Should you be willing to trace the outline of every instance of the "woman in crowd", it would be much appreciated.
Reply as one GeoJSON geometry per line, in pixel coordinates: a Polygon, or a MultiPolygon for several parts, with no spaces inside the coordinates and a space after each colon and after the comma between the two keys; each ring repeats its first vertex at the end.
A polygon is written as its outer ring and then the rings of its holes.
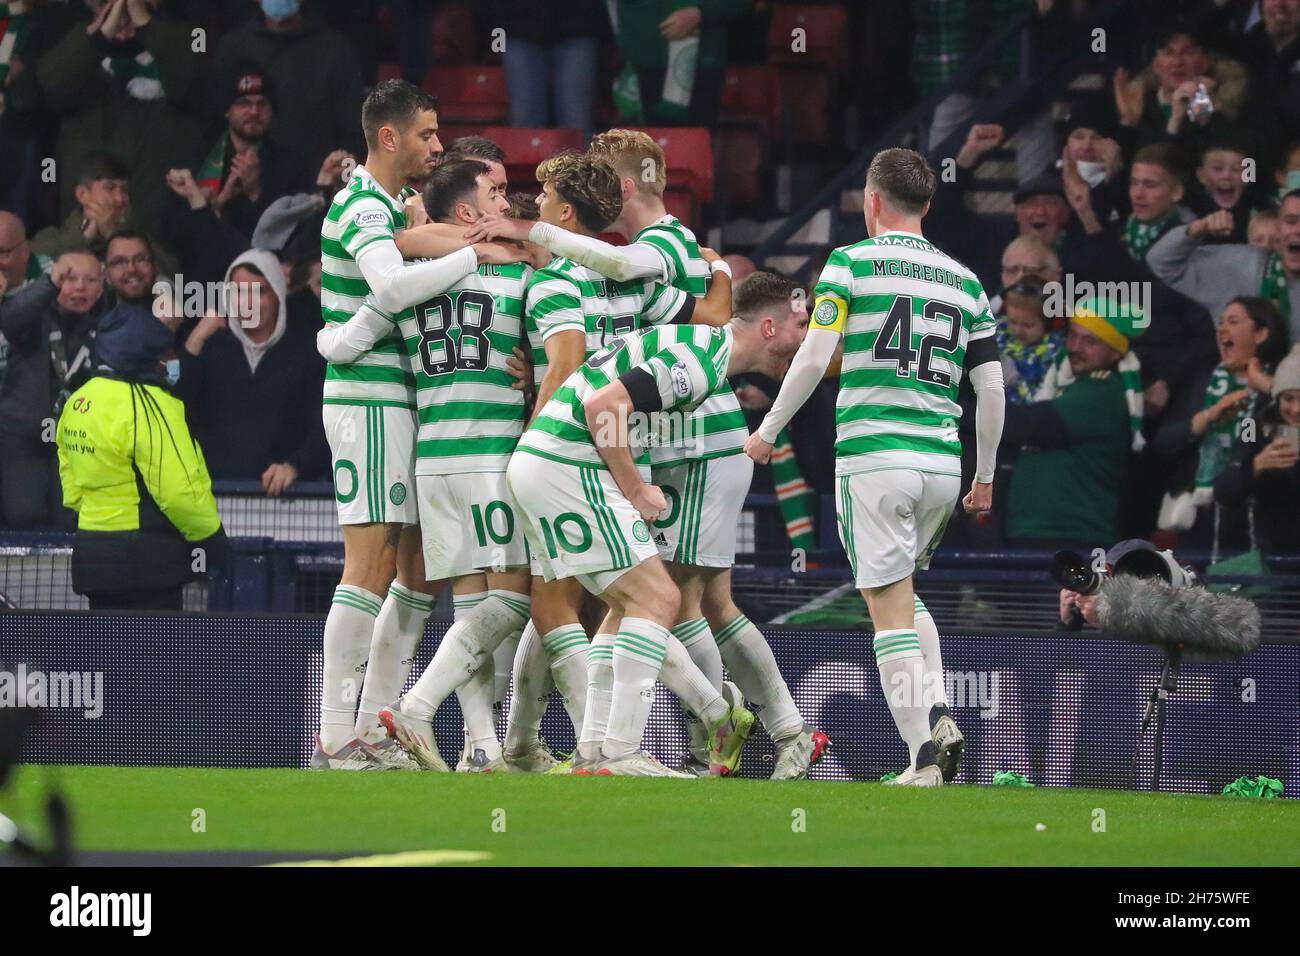
{"type": "Polygon", "coordinates": [[[1240,443],[1235,457],[1216,479],[1214,486],[1215,501],[1223,507],[1247,511],[1254,531],[1255,543],[1267,551],[1283,552],[1300,550],[1300,346],[1296,346],[1279,365],[1272,380],[1271,395],[1273,401],[1266,410],[1257,441],[1240,443]]]}
{"type": "Polygon", "coordinates": [[[1252,431],[1265,407],[1273,382],[1272,374],[1287,348],[1285,325],[1279,310],[1271,301],[1258,297],[1237,297],[1224,308],[1217,331],[1220,362],[1209,374],[1204,386],[1191,392],[1201,397],[1196,407],[1170,413],[1154,437],[1155,451],[1170,458],[1195,448],[1196,454],[1191,474],[1177,474],[1161,507],[1159,528],[1180,533],[1180,544],[1215,548],[1249,548],[1246,517],[1239,511],[1226,512],[1214,499],[1214,482],[1236,454],[1238,442],[1253,440],[1252,431]]]}

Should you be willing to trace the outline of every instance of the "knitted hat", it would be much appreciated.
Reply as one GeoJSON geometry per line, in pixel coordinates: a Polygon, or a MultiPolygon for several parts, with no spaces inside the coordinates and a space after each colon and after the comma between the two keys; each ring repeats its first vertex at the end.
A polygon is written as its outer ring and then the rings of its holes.
{"type": "Polygon", "coordinates": [[[1091,129],[1103,137],[1114,137],[1117,123],[1113,103],[1094,93],[1079,95],[1070,103],[1069,111],[1064,124],[1064,129],[1067,135],[1077,129],[1082,128],[1091,129]]]}
{"type": "Polygon", "coordinates": [[[274,104],[275,100],[274,84],[269,74],[253,62],[245,60],[237,63],[226,72],[221,107],[226,109],[237,100],[245,96],[260,95],[264,96],[274,104]]]}
{"type": "Polygon", "coordinates": [[[1275,399],[1284,391],[1300,389],[1300,345],[1296,345],[1279,364],[1274,375],[1271,393],[1275,399]]]}
{"type": "Polygon", "coordinates": [[[1129,352],[1132,340],[1141,336],[1150,323],[1139,309],[1116,303],[1112,300],[1104,298],[1090,298],[1079,303],[1073,312],[1072,321],[1092,334],[1122,355],[1129,352]]]}

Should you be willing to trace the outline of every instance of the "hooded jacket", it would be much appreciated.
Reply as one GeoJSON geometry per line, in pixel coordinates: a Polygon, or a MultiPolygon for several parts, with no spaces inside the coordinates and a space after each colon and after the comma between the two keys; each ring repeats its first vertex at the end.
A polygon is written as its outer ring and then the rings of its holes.
{"type": "Polygon", "coordinates": [[[279,300],[273,333],[264,343],[253,342],[237,320],[208,339],[198,357],[180,349],[181,373],[178,391],[185,403],[188,420],[211,465],[213,477],[219,480],[258,480],[269,465],[286,461],[296,469],[301,481],[325,476],[328,470],[328,451],[320,412],[325,366],[315,347],[314,331],[318,321],[318,306],[288,293],[277,257],[267,250],[250,250],[237,257],[226,272],[227,282],[238,266],[249,265],[265,276],[279,300]]]}
{"type": "Polygon", "coordinates": [[[71,566],[74,590],[81,595],[170,588],[196,578],[195,546],[203,549],[207,567],[224,565],[228,551],[202,450],[189,434],[181,401],[169,392],[154,369],[172,339],[167,329],[142,306],[118,305],[103,318],[97,340],[95,376],[69,397],[58,422],[58,458],[64,505],[78,513],[78,533],[71,566]]]}

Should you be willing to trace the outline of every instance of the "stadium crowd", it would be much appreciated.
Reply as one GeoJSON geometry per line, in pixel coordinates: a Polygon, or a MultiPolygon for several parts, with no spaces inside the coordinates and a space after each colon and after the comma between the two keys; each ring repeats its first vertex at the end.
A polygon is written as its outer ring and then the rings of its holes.
{"type": "MultiPolygon", "coordinates": [[[[97,325],[120,304],[150,304],[159,278],[174,284],[173,301],[222,281],[258,289],[234,322],[213,308],[187,315],[176,330],[177,395],[213,478],[258,482],[271,497],[330,476],[319,406],[325,365],[314,345],[320,318],[320,230],[325,211],[362,150],[358,108],[384,57],[415,83],[464,39],[447,24],[504,36],[511,125],[572,127],[586,135],[609,124],[609,103],[646,125],[714,126],[719,118],[728,63],[749,58],[773,5],[763,0],[613,0],[498,0],[474,5],[461,21],[436,14],[469,5],[391,0],[358,17],[354,1],[7,0],[0,16],[0,529],[73,528],[76,516],[63,506],[51,422],[95,367],[97,325]],[[671,64],[688,40],[698,57],[688,85],[671,64]]],[[[1217,551],[1300,551],[1300,289],[1300,0],[1133,2],[1130,62],[1102,60],[1103,88],[1069,93],[1063,120],[1042,116],[1016,131],[988,122],[971,125],[925,221],[926,236],[980,275],[998,320],[1009,403],[992,520],[955,522],[950,534],[979,545],[1094,547],[1137,536],[1217,551]],[[1007,225],[974,209],[977,167],[1014,135],[1019,186],[1007,225]],[[1105,299],[1106,309],[1075,309],[1083,297],[1105,299]]],[[[897,0],[897,56],[908,56],[913,96],[941,89],[992,17],[1032,6],[1041,22],[1031,53],[1047,57],[1069,29],[1086,32],[1088,3],[1053,0],[897,0]]],[[[833,491],[833,380],[793,420],[792,440],[808,486],[833,491]]],[[[936,115],[928,140],[936,145],[968,124],[978,99],[954,94],[936,115]]],[[[733,382],[754,424],[775,395],[774,382],[733,382]]],[[[497,164],[507,159],[488,141],[444,142],[444,147],[497,164]]],[[[738,282],[754,264],[723,248],[738,282]]],[[[797,274],[812,286],[820,261],[797,274]]],[[[516,180],[524,204],[537,186],[516,180]]],[[[868,140],[881,116],[863,116],[868,140]]]]}

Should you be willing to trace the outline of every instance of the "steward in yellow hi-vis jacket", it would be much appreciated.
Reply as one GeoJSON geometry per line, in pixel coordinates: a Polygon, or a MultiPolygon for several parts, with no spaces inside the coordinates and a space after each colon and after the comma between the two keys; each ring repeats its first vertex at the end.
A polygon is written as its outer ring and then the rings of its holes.
{"type": "Polygon", "coordinates": [[[58,423],[58,453],[64,505],[78,513],[78,531],[71,564],[73,589],[89,598],[91,609],[181,610],[181,588],[207,568],[225,567],[230,547],[221,524],[202,452],[187,428],[183,403],[169,392],[169,371],[176,363],[163,361],[172,350],[172,331],[144,305],[120,304],[101,319],[95,350],[94,377],[68,398],[58,423]]]}

